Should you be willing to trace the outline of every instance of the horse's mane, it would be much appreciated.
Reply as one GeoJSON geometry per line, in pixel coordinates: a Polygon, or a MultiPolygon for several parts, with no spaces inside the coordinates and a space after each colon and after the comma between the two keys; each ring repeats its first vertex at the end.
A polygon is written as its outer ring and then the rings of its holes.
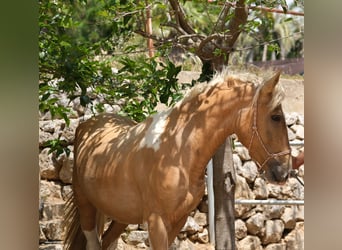
{"type": "MultiPolygon", "coordinates": [[[[264,72],[262,76],[253,73],[239,72],[234,72],[228,73],[228,69],[224,69],[224,70],[220,72],[216,72],[213,78],[208,82],[202,82],[197,84],[187,92],[184,96],[184,98],[177,103],[176,106],[179,106],[191,100],[195,97],[204,92],[212,88],[221,83],[225,82],[229,85],[233,87],[242,84],[252,84],[257,88],[255,96],[253,100],[253,104],[257,100],[260,92],[260,90],[266,80],[270,78],[274,72],[264,72]]],[[[284,98],[284,92],[280,84],[277,84],[271,103],[269,104],[271,109],[275,108],[277,106],[281,103],[284,98]]]]}

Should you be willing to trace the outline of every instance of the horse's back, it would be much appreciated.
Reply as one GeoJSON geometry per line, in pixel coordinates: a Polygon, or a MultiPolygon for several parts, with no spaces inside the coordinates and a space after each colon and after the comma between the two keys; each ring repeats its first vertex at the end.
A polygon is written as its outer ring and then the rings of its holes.
{"type": "Polygon", "coordinates": [[[77,127],[75,136],[74,147],[74,154],[75,156],[74,169],[86,168],[93,169],[92,163],[98,163],[99,161],[95,155],[102,155],[101,163],[104,159],[109,157],[108,153],[116,148],[117,144],[116,142],[123,139],[129,129],[137,123],[125,117],[123,117],[115,114],[105,113],[93,117],[82,123],[77,127]]]}
{"type": "Polygon", "coordinates": [[[85,139],[85,137],[93,136],[104,131],[108,130],[112,130],[117,133],[123,132],[127,131],[130,127],[135,125],[136,123],[128,118],[116,114],[108,113],[104,113],[93,117],[83,122],[77,127],[76,132],[75,138],[76,142],[81,139],[85,139]]]}

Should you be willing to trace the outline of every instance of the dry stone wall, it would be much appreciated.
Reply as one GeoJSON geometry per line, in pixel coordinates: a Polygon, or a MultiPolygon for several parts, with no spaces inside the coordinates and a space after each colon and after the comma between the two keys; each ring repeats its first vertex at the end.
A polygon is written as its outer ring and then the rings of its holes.
{"type": "MultiPolygon", "coordinates": [[[[73,118],[68,128],[63,120],[51,120],[46,116],[41,116],[39,123],[40,130],[39,137],[40,156],[39,154],[40,180],[40,213],[39,228],[40,232],[39,249],[48,250],[63,249],[64,229],[61,224],[64,214],[64,206],[67,195],[71,190],[73,159],[73,148],[74,132],[80,120],[88,118],[89,114],[78,112],[83,118],[73,118]],[[68,158],[64,153],[58,157],[54,154],[49,153],[50,148],[44,146],[47,140],[58,138],[65,139],[71,152],[68,158]]],[[[304,249],[304,206],[271,205],[235,205],[235,229],[236,245],[238,250],[257,249],[277,250],[288,249],[304,249]]],[[[285,185],[278,185],[266,183],[264,179],[259,176],[256,164],[251,160],[246,148],[238,146],[234,150],[233,158],[236,171],[236,199],[291,199],[300,200],[304,199],[304,187],[294,178],[290,178],[285,185]]],[[[193,211],[170,249],[215,249],[209,243],[207,211],[208,213],[207,196],[205,195],[195,211],[193,211]]],[[[146,225],[129,225],[120,238],[116,249],[143,249],[149,246],[146,225]]],[[[304,115],[296,113],[290,113],[285,115],[288,127],[289,137],[292,143],[299,143],[304,141],[304,115]]],[[[299,177],[304,179],[304,164],[298,170],[299,177]]],[[[293,155],[297,155],[302,146],[295,146],[293,150],[293,155]]]]}

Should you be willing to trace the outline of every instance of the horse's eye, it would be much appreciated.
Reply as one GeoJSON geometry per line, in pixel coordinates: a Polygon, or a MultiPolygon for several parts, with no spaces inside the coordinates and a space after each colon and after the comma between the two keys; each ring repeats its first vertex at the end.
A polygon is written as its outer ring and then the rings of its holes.
{"type": "Polygon", "coordinates": [[[271,118],[273,121],[280,122],[282,117],[281,115],[272,115],[271,118]]]}

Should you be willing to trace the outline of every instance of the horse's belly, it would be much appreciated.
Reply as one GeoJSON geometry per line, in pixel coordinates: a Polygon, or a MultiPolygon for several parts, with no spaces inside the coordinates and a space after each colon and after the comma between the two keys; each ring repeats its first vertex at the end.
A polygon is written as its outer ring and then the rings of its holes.
{"type": "Polygon", "coordinates": [[[136,200],[125,197],[122,199],[118,199],[115,197],[110,201],[103,205],[104,212],[107,216],[116,221],[127,224],[138,224],[143,223],[143,217],[141,205],[136,200]]]}
{"type": "Polygon", "coordinates": [[[119,222],[129,224],[135,224],[142,223],[143,219],[141,205],[141,200],[139,196],[139,193],[134,190],[130,190],[127,188],[123,188],[123,186],[106,186],[106,188],[88,185],[87,195],[92,204],[99,210],[106,215],[112,219],[119,222]]]}

